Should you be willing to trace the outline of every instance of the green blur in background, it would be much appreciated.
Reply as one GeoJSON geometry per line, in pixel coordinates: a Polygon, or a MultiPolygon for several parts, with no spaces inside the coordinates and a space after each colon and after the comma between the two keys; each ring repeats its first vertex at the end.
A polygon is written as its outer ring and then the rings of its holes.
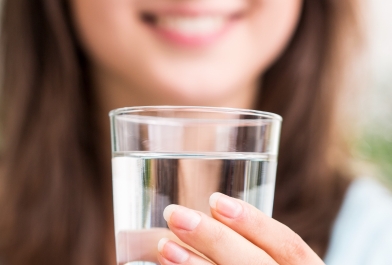
{"type": "Polygon", "coordinates": [[[360,137],[353,146],[353,153],[361,160],[373,164],[377,174],[388,186],[392,187],[392,19],[390,12],[392,9],[392,1],[388,0],[365,0],[366,7],[364,12],[368,12],[364,17],[368,19],[367,28],[367,36],[369,48],[369,73],[370,81],[366,88],[365,95],[361,108],[362,123],[360,137]]]}
{"type": "Polygon", "coordinates": [[[358,142],[355,146],[355,153],[358,154],[360,159],[366,162],[373,164],[377,168],[376,173],[378,178],[385,182],[390,187],[392,187],[392,131],[387,131],[387,130],[382,133],[380,132],[376,133],[371,131],[365,131],[362,136],[358,142]]]}

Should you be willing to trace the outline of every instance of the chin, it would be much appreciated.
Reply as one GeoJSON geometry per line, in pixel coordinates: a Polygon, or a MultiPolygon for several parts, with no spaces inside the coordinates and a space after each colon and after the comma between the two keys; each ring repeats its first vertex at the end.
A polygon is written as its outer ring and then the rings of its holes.
{"type": "Polygon", "coordinates": [[[156,87],[160,87],[160,95],[167,102],[172,102],[176,105],[190,105],[205,106],[220,105],[223,100],[228,98],[235,93],[238,88],[226,82],[221,81],[226,80],[221,77],[217,77],[211,80],[204,80],[199,77],[195,77],[193,78],[185,79],[177,78],[171,82],[157,82],[155,88],[150,93],[154,93],[158,96],[156,92],[156,87]]]}

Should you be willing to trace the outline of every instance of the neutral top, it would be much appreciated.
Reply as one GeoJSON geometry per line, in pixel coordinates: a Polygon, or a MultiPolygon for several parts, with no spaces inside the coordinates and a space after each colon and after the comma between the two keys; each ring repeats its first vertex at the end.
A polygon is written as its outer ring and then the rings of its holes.
{"type": "Polygon", "coordinates": [[[325,258],[326,265],[392,265],[392,196],[389,190],[384,187],[376,181],[368,178],[361,178],[354,181],[349,188],[346,195],[341,209],[335,222],[332,232],[330,245],[325,258]]]}

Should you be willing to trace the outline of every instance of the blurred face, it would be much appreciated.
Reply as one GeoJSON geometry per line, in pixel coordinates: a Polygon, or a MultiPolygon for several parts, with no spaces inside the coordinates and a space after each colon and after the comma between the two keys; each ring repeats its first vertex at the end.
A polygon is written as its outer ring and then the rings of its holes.
{"type": "Polygon", "coordinates": [[[300,12],[302,0],[72,0],[72,6],[75,23],[81,42],[90,58],[97,81],[103,84],[102,88],[108,97],[113,95],[140,101],[128,103],[137,105],[156,104],[230,105],[230,100],[254,96],[257,80],[260,75],[280,54],[289,40],[295,28],[300,12]]]}

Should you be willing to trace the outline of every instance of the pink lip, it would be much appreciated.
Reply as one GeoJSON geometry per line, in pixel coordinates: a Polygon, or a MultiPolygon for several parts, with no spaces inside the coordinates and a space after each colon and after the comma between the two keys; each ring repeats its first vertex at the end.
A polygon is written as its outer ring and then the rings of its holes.
{"type": "Polygon", "coordinates": [[[229,3],[224,0],[220,1],[210,1],[202,3],[197,1],[192,2],[190,1],[180,1],[174,5],[168,5],[163,1],[155,1],[151,2],[146,0],[143,8],[142,6],[140,12],[144,13],[148,12],[149,13],[162,15],[166,14],[190,16],[205,15],[216,15],[231,16],[237,13],[243,13],[246,9],[246,5],[243,4],[243,1],[239,1],[234,3],[229,3]]]}
{"type": "Polygon", "coordinates": [[[215,15],[226,16],[227,20],[224,26],[217,31],[207,34],[189,35],[178,31],[164,28],[158,26],[154,24],[150,24],[144,23],[149,29],[159,37],[168,42],[174,45],[179,46],[188,47],[192,48],[203,47],[214,44],[230,31],[230,30],[239,19],[243,15],[241,11],[210,9],[206,10],[201,8],[189,8],[181,6],[178,6],[174,8],[162,8],[155,12],[148,12],[157,16],[167,15],[182,16],[192,16],[215,15]]]}
{"type": "Polygon", "coordinates": [[[155,32],[157,35],[165,40],[170,42],[176,45],[182,46],[195,47],[193,48],[210,45],[218,41],[228,31],[229,31],[232,25],[232,21],[226,23],[227,24],[217,31],[209,34],[197,35],[191,36],[175,31],[169,30],[155,26],[151,26],[152,32],[155,32]]]}

